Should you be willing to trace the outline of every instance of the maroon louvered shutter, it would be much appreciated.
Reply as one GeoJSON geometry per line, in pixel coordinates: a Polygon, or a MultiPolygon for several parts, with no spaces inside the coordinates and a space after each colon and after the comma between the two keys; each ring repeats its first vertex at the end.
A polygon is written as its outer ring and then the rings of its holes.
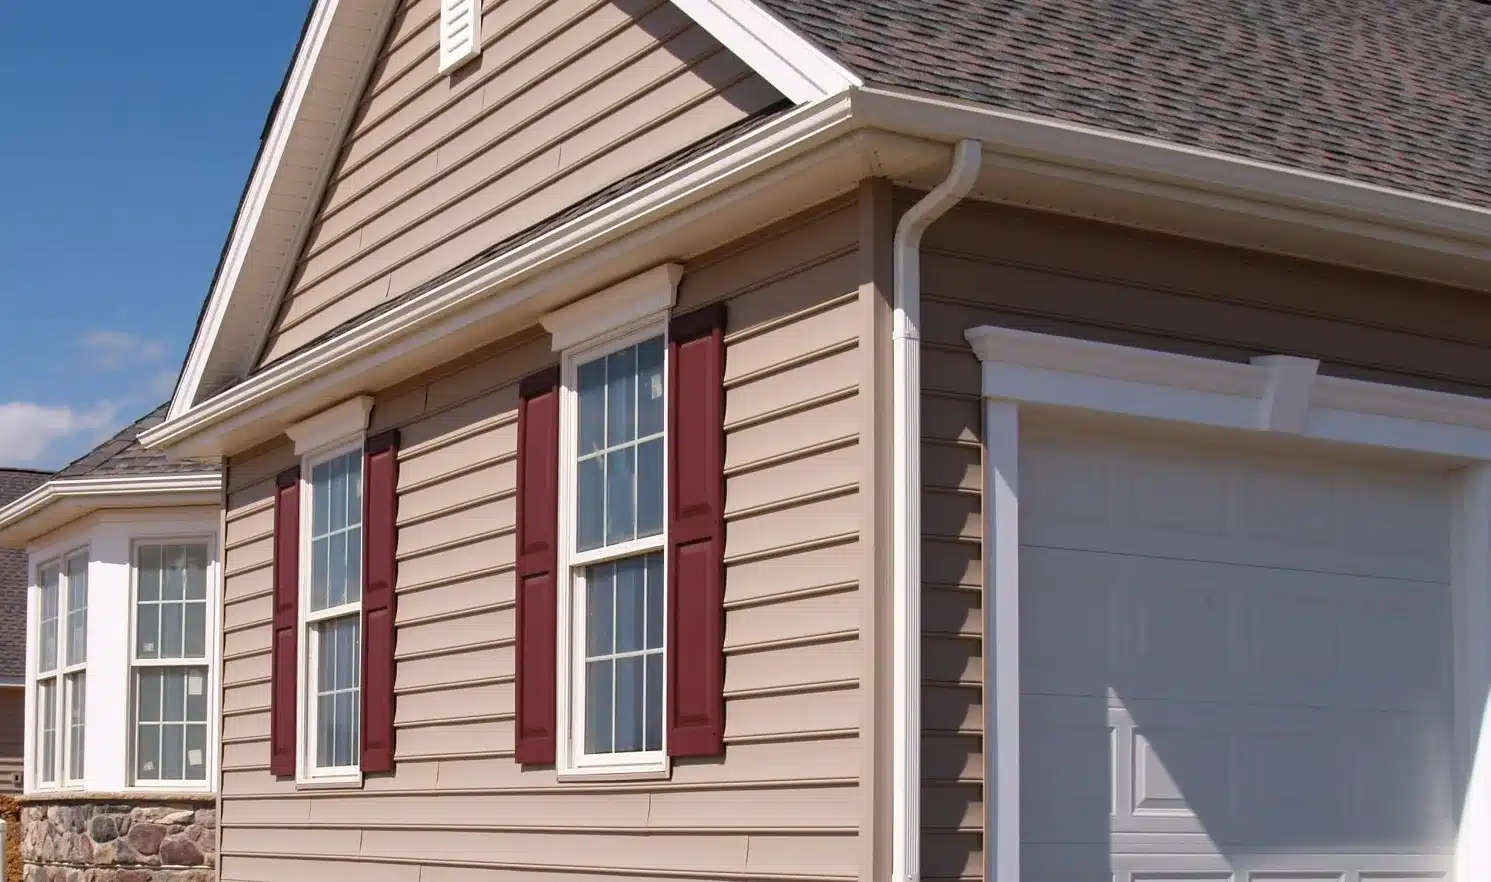
{"type": "Polygon", "coordinates": [[[674,318],[669,333],[668,481],[669,485],[667,662],[668,666],[668,751],[671,756],[714,756],[723,752],[724,715],[723,602],[724,572],[724,305],[716,305],[674,318]]]}
{"type": "Polygon", "coordinates": [[[394,682],[397,487],[399,434],[395,428],[370,438],[365,442],[363,506],[364,564],[363,568],[362,717],[361,769],[365,772],[388,772],[393,770],[394,738],[394,682]]]}
{"type": "Polygon", "coordinates": [[[517,469],[516,623],[516,733],[515,754],[517,762],[527,764],[551,764],[555,762],[557,718],[557,609],[559,433],[559,371],[556,367],[526,378],[520,386],[517,469]]]}
{"type": "Polygon", "coordinates": [[[300,469],[296,467],[280,473],[276,483],[273,552],[274,600],[272,626],[271,709],[271,773],[278,776],[296,775],[297,709],[297,649],[299,582],[300,469]]]}

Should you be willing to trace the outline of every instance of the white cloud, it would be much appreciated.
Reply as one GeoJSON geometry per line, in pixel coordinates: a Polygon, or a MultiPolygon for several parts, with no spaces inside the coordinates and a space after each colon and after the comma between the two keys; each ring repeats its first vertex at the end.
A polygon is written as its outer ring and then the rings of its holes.
{"type": "Polygon", "coordinates": [[[46,406],[28,402],[0,403],[0,464],[14,466],[42,465],[55,466],[61,463],[49,462],[48,458],[57,443],[80,439],[94,443],[103,440],[118,425],[119,404],[105,402],[83,409],[61,406],[46,406]]]}
{"type": "Polygon", "coordinates": [[[94,330],[85,334],[80,341],[92,367],[106,371],[117,371],[157,362],[165,357],[166,350],[163,344],[141,338],[127,332],[108,330],[94,330]]]}

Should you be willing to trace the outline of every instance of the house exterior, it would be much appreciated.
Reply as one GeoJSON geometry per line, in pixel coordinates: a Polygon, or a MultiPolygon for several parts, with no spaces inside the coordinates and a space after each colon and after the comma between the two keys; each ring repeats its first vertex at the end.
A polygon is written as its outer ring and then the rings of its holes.
{"type": "Polygon", "coordinates": [[[166,418],[140,437],[174,461],[223,461],[219,878],[225,882],[362,878],[418,882],[495,878],[778,880],[1467,880],[1491,874],[1491,367],[1490,8],[1476,2],[1157,4],[743,0],[486,2],[343,0],[313,6],[166,418]]]}
{"type": "Polygon", "coordinates": [[[21,637],[20,696],[13,713],[24,763],[18,830],[22,865],[9,871],[28,882],[89,879],[98,882],[204,882],[213,878],[216,849],[216,684],[220,678],[216,617],[220,599],[221,476],[217,466],[172,462],[140,445],[138,434],[165,419],[163,405],[58,472],[32,481],[33,488],[0,507],[0,546],[17,553],[22,588],[12,618],[21,637]]]}
{"type": "MultiPolygon", "coordinates": [[[[27,561],[24,553],[9,549],[0,549],[0,795],[13,795],[21,792],[24,736],[26,633],[24,629],[26,592],[28,582],[27,561]]],[[[24,469],[0,469],[0,506],[28,492],[46,480],[49,473],[24,469]]]]}

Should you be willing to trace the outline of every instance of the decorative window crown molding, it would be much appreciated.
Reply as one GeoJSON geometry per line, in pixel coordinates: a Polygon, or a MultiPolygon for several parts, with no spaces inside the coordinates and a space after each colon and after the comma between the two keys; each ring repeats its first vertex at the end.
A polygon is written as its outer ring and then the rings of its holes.
{"type": "Polygon", "coordinates": [[[675,262],[653,268],[609,287],[544,316],[540,322],[552,337],[552,348],[556,353],[595,339],[650,317],[661,316],[673,307],[679,282],[683,274],[683,267],[675,262]]]}
{"type": "Polygon", "coordinates": [[[1221,428],[1279,432],[1315,439],[1478,461],[1491,461],[1491,399],[1316,374],[1318,361],[1274,354],[1238,363],[984,325],[964,334],[982,362],[984,395],[988,398],[1206,425],[1221,428]]]}
{"type": "Polygon", "coordinates": [[[371,396],[362,395],[348,400],[286,428],[286,433],[294,443],[296,455],[302,456],[333,444],[341,442],[366,431],[374,401],[371,396]]]}

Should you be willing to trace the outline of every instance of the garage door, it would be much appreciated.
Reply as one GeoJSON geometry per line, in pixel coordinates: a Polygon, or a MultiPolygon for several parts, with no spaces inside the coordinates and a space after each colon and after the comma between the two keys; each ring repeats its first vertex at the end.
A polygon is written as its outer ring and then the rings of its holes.
{"type": "Polygon", "coordinates": [[[1447,479],[1390,465],[1108,434],[1021,431],[1022,822],[1024,877],[1029,882],[1181,882],[1424,882],[1446,876],[1453,843],[1450,743],[1452,698],[1447,479]]]}

